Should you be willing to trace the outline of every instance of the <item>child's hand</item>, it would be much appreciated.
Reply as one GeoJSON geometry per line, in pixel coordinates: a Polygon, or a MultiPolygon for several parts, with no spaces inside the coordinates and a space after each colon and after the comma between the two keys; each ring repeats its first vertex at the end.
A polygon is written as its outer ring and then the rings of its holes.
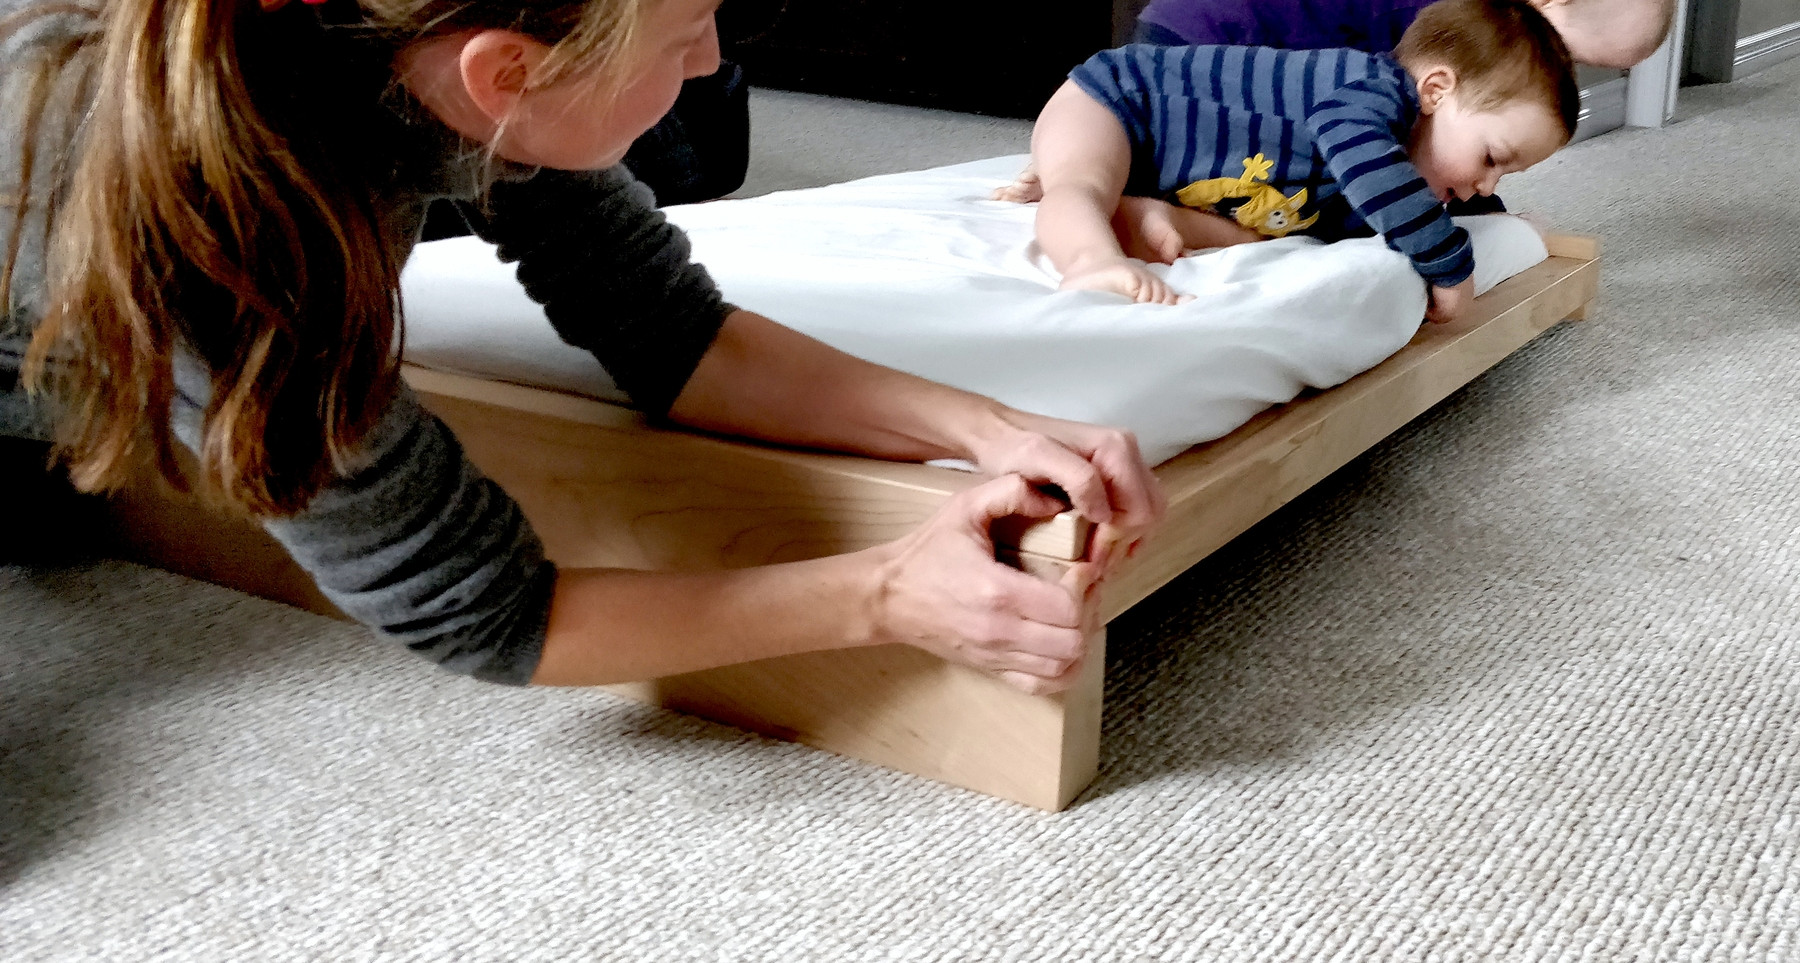
{"type": "Polygon", "coordinates": [[[1149,270],[1143,262],[1122,257],[1095,261],[1092,266],[1077,266],[1064,275],[1059,288],[1066,290],[1099,290],[1122,294],[1136,302],[1174,305],[1191,299],[1191,295],[1178,295],[1165,281],[1149,270]]]}
{"type": "Polygon", "coordinates": [[[1012,183],[996,189],[990,194],[990,199],[1024,204],[1035,203],[1042,199],[1043,193],[1042,183],[1034,165],[1029,163],[1016,177],[1012,183]]]}
{"type": "Polygon", "coordinates": [[[1431,286],[1430,291],[1430,301],[1426,313],[1426,319],[1434,323],[1447,323],[1454,320],[1463,313],[1474,300],[1474,282],[1472,276],[1452,287],[1431,286]]]}

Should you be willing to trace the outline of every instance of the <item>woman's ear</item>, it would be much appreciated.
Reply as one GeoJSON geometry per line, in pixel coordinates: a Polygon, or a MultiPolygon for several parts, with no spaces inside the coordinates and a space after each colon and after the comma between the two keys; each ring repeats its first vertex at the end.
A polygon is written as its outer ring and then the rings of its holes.
{"type": "Polygon", "coordinates": [[[1457,83],[1456,72],[1448,66],[1441,65],[1428,68],[1416,79],[1419,96],[1421,112],[1427,114],[1434,113],[1455,90],[1457,83]]]}
{"type": "Polygon", "coordinates": [[[472,34],[463,44],[458,59],[462,84],[471,102],[494,124],[499,124],[513,113],[523,95],[529,90],[531,80],[548,53],[548,47],[541,42],[509,30],[487,29],[472,34]]]}

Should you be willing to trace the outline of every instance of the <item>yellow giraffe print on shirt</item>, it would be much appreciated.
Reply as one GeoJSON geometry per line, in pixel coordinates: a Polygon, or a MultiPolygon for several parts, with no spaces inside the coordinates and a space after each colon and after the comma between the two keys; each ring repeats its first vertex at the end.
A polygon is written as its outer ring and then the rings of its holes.
{"type": "Polygon", "coordinates": [[[1305,229],[1317,221],[1317,214],[1301,219],[1298,214],[1306,202],[1309,192],[1304,188],[1292,196],[1283,195],[1278,189],[1266,183],[1273,165],[1261,152],[1243,161],[1244,174],[1237,178],[1219,178],[1197,181],[1179,190],[1175,197],[1185,207],[1210,210],[1225,200],[1242,198],[1246,201],[1229,214],[1241,225],[1269,237],[1282,237],[1293,231],[1305,229]]]}

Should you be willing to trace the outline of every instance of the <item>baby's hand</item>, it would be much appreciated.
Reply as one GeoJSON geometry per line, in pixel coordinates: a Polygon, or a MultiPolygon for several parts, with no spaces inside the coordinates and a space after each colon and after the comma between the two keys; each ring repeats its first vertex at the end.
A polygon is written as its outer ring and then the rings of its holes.
{"type": "Polygon", "coordinates": [[[1464,312],[1474,299],[1474,282],[1472,276],[1451,287],[1431,286],[1430,291],[1430,301],[1426,313],[1426,319],[1434,323],[1447,323],[1454,320],[1464,312]]]}
{"type": "Polygon", "coordinates": [[[1035,203],[1042,199],[1043,193],[1042,183],[1033,163],[1029,163],[1016,177],[1012,183],[996,189],[990,195],[990,199],[1024,204],[1035,203]]]}
{"type": "Polygon", "coordinates": [[[1172,305],[1190,300],[1191,296],[1177,294],[1165,281],[1149,270],[1143,262],[1120,257],[1096,261],[1091,267],[1079,266],[1064,275],[1060,287],[1065,290],[1100,290],[1122,294],[1136,302],[1172,305]]]}

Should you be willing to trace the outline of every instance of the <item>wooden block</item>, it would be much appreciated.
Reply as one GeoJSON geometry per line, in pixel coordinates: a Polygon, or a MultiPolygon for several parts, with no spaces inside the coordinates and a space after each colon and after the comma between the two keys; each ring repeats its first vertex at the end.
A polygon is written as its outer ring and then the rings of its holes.
{"type": "Polygon", "coordinates": [[[1060,581],[1076,563],[1075,561],[1028,553],[1023,553],[1007,549],[1001,549],[996,552],[1000,561],[1027,573],[1051,581],[1060,581]]]}
{"type": "MultiPolygon", "coordinates": [[[[427,405],[453,428],[474,462],[518,499],[559,565],[708,570],[786,561],[860,549],[899,537],[914,529],[950,495],[982,480],[962,472],[790,449],[652,428],[626,410],[574,397],[409,369],[406,375],[427,405]]],[[[1055,697],[1030,697],[984,673],[901,646],[804,654],[613,687],[620,694],[1046,809],[1060,809],[1090,781],[1097,766],[1104,641],[1098,641],[1077,689],[1055,697]]],[[[1014,527],[999,534],[1049,551],[1008,552],[1026,570],[1056,579],[1084,552],[1091,525],[1067,513],[1045,523],[1014,527]]]]}
{"type": "Polygon", "coordinates": [[[1588,261],[1597,260],[1601,255],[1602,240],[1596,236],[1553,233],[1545,238],[1546,247],[1550,256],[1588,261]]]}

